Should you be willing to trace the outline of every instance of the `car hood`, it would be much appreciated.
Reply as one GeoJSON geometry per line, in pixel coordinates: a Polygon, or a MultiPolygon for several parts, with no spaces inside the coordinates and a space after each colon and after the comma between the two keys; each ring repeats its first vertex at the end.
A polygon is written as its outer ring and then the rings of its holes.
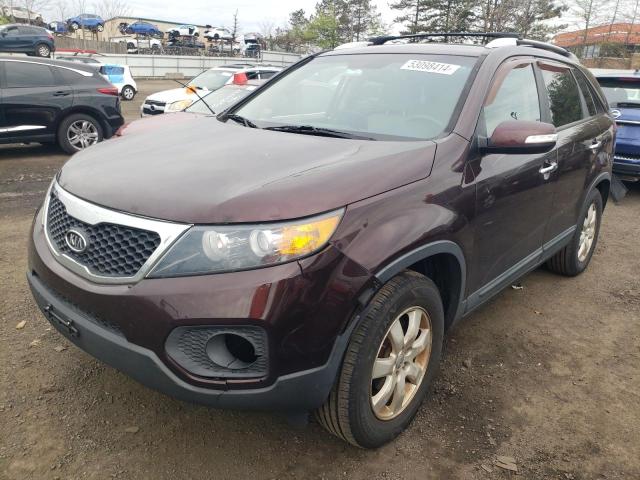
{"type": "Polygon", "coordinates": [[[223,123],[212,117],[183,114],[180,121],[154,122],[154,129],[145,129],[101,143],[73,156],[62,169],[58,181],[61,187],[81,198],[112,209],[164,220],[201,224],[255,222],[298,218],[332,210],[426,177],[430,172],[436,148],[435,142],[398,142],[339,139],[247,128],[231,122],[223,123]]]}
{"type": "Polygon", "coordinates": [[[161,101],[162,102],[170,103],[181,100],[190,99],[195,99],[199,98],[194,93],[190,93],[185,87],[179,87],[181,88],[172,89],[159,92],[148,96],[147,100],[161,101]]]}

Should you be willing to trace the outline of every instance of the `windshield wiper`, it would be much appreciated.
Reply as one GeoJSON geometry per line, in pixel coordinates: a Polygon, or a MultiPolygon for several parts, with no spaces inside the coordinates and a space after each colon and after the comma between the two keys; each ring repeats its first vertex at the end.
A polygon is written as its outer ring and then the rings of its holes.
{"type": "Polygon", "coordinates": [[[258,128],[256,124],[244,117],[236,114],[226,114],[225,117],[243,125],[246,127],[253,128],[258,128]]]}
{"type": "Polygon", "coordinates": [[[280,125],[282,126],[264,127],[265,130],[279,131],[293,133],[312,135],[329,137],[351,139],[371,140],[375,140],[374,138],[363,136],[353,134],[341,131],[307,125],[280,125]]]}
{"type": "Polygon", "coordinates": [[[616,105],[616,107],[621,108],[638,108],[640,107],[640,103],[636,102],[617,102],[616,105]]]}

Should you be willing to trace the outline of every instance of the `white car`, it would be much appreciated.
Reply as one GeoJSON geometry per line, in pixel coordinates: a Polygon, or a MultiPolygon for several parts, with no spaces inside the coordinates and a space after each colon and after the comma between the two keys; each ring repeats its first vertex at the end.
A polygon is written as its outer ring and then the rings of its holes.
{"type": "Polygon", "coordinates": [[[188,25],[180,25],[171,29],[166,32],[169,37],[180,36],[192,36],[196,37],[199,36],[199,29],[194,25],[188,25]]]}
{"type": "Polygon", "coordinates": [[[14,6],[5,6],[0,9],[2,16],[11,19],[12,17],[16,21],[22,23],[28,23],[30,22],[37,25],[42,24],[42,16],[41,14],[27,9],[22,7],[14,6]]]}
{"type": "Polygon", "coordinates": [[[225,40],[230,40],[233,38],[233,34],[228,28],[224,27],[214,27],[207,29],[204,33],[204,38],[210,41],[225,40]]]}
{"type": "Polygon", "coordinates": [[[107,63],[103,62],[100,56],[95,57],[91,55],[72,55],[64,56],[55,57],[59,60],[69,61],[84,64],[92,67],[98,70],[99,74],[113,85],[118,88],[118,92],[123,99],[127,101],[133,100],[137,92],[137,84],[131,74],[129,66],[125,65],[107,63]]]}
{"type": "Polygon", "coordinates": [[[159,39],[153,38],[143,38],[137,39],[133,37],[127,36],[121,37],[115,37],[110,39],[111,42],[116,43],[125,43],[127,47],[127,53],[132,54],[137,54],[139,51],[139,49],[147,49],[153,52],[160,52],[162,48],[162,43],[159,39]]]}
{"type": "Polygon", "coordinates": [[[224,86],[233,82],[234,74],[239,73],[245,73],[248,80],[264,80],[270,78],[282,69],[271,65],[231,64],[206,70],[188,83],[187,88],[183,87],[158,92],[147,97],[141,107],[141,116],[147,116],[182,111],[203,96],[224,86]]]}

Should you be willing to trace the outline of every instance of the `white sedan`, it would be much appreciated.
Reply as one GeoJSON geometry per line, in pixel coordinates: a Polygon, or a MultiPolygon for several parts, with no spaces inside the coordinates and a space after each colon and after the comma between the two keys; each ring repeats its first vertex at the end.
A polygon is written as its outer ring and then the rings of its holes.
{"type": "Polygon", "coordinates": [[[166,32],[169,37],[182,36],[193,36],[195,37],[199,36],[199,29],[194,25],[188,25],[180,25],[171,29],[166,32]]]}

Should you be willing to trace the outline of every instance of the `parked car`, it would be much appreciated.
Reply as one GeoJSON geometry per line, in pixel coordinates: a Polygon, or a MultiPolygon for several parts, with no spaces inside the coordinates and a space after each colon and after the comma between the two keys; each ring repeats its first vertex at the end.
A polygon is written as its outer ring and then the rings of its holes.
{"type": "Polygon", "coordinates": [[[84,29],[93,30],[101,33],[104,29],[104,21],[99,15],[91,14],[87,14],[85,13],[80,15],[70,18],[66,20],[69,27],[72,31],[80,29],[84,29]]]}
{"type": "Polygon", "coordinates": [[[0,52],[20,53],[24,53],[30,56],[49,57],[55,50],[55,41],[53,36],[44,28],[30,25],[14,24],[0,25],[0,52]]]}
{"type": "Polygon", "coordinates": [[[57,56],[58,60],[80,63],[93,67],[104,78],[117,88],[120,95],[123,99],[128,101],[133,100],[137,92],[137,84],[131,74],[129,66],[125,65],[108,63],[103,60],[100,55],[96,56],[89,54],[76,54],[72,55],[57,56]]]}
{"type": "Polygon", "coordinates": [[[2,93],[0,100],[0,143],[57,142],[63,150],[71,154],[111,137],[123,123],[117,89],[111,85],[90,66],[60,61],[14,57],[0,57],[0,85],[2,93]]]}
{"type": "Polygon", "coordinates": [[[199,29],[194,25],[181,25],[170,29],[166,32],[169,37],[182,36],[190,36],[199,37],[199,29]]]}
{"type": "Polygon", "coordinates": [[[64,21],[53,21],[55,22],[50,22],[48,25],[49,29],[55,34],[60,35],[65,35],[69,33],[69,29],[67,23],[64,21]]]}
{"type": "Polygon", "coordinates": [[[166,44],[168,48],[177,48],[200,49],[204,49],[205,47],[204,43],[195,39],[198,37],[176,37],[174,36],[167,40],[166,44]]]}
{"type": "Polygon", "coordinates": [[[233,33],[228,28],[224,27],[212,27],[204,31],[204,38],[210,41],[227,40],[233,40],[233,33]]]}
{"type": "Polygon", "coordinates": [[[625,180],[637,181],[640,177],[640,72],[629,73],[598,74],[597,79],[606,97],[617,125],[617,140],[614,157],[613,172],[619,175],[625,180]]]}
{"type": "Polygon", "coordinates": [[[159,53],[162,49],[162,42],[156,38],[136,38],[128,36],[124,37],[115,37],[110,39],[111,42],[116,43],[125,43],[127,47],[127,53],[136,54],[140,52],[140,50],[147,50],[153,53],[159,53]]]}
{"type": "Polygon", "coordinates": [[[27,9],[27,8],[15,6],[4,6],[0,8],[1,16],[15,22],[26,24],[33,24],[37,26],[43,26],[42,14],[27,9]]]}
{"type": "Polygon", "coordinates": [[[387,40],[419,39],[423,37],[383,37],[366,46],[308,56],[218,116],[193,116],[173,122],[152,121],[157,128],[100,145],[76,156],[56,176],[34,221],[30,239],[28,279],[38,305],[55,328],[77,346],[149,386],[179,398],[218,407],[315,411],[319,422],[333,434],[359,447],[374,448],[392,440],[409,425],[431,385],[440,361],[444,333],[456,322],[541,263],[560,275],[576,276],[586,269],[595,250],[602,214],[608,197],[615,130],[601,91],[591,74],[561,48],[537,42],[503,38],[483,46],[426,43],[384,44],[387,40]]]}
{"type": "Polygon", "coordinates": [[[130,71],[130,67],[126,65],[116,64],[104,64],[100,66],[99,71],[102,76],[118,89],[118,92],[124,100],[129,101],[133,100],[137,92],[137,84],[133,78],[130,71]]]}
{"type": "Polygon", "coordinates": [[[147,22],[142,21],[138,21],[130,24],[125,23],[121,23],[119,27],[121,33],[131,35],[140,35],[151,36],[155,37],[162,38],[164,34],[159,30],[157,26],[147,22]]]}
{"type": "Polygon", "coordinates": [[[264,66],[249,64],[232,64],[210,69],[197,76],[189,82],[189,88],[178,88],[162,91],[148,96],[143,103],[141,110],[141,116],[155,115],[182,111],[198,99],[198,95],[202,96],[211,91],[216,90],[229,83],[233,82],[235,73],[245,73],[249,80],[266,80],[276,74],[282,68],[273,66],[264,66]]]}

